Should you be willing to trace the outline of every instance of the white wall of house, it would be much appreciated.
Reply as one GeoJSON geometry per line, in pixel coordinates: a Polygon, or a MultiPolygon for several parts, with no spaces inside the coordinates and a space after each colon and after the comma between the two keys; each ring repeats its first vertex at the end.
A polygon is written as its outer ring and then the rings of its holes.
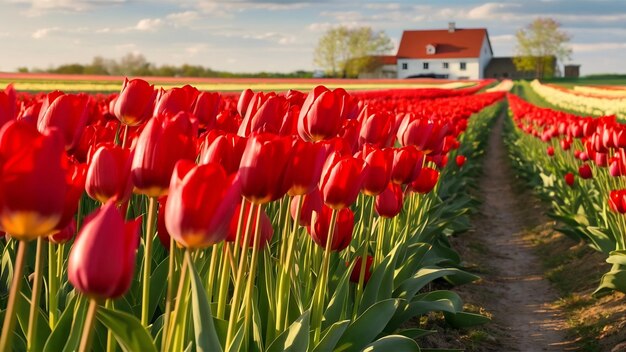
{"type": "Polygon", "coordinates": [[[449,79],[477,79],[482,78],[483,73],[480,65],[479,58],[465,58],[443,59],[408,59],[398,58],[397,65],[398,78],[406,78],[412,76],[431,74],[443,75],[447,75],[449,79]],[[465,70],[461,70],[461,63],[465,63],[465,70]],[[424,63],[428,63],[428,69],[424,69],[424,63]],[[444,63],[448,63],[448,68],[444,68],[444,63]]]}
{"type": "Polygon", "coordinates": [[[449,79],[480,79],[484,78],[484,71],[492,56],[486,36],[482,44],[480,57],[476,58],[462,58],[440,59],[417,59],[397,58],[397,66],[398,78],[405,78],[413,76],[430,74],[443,75],[447,75],[449,79]],[[466,68],[462,71],[461,65],[464,61],[466,68]],[[428,69],[424,68],[424,63],[428,63],[428,69]],[[448,68],[444,68],[444,63],[448,64],[448,68]]]}

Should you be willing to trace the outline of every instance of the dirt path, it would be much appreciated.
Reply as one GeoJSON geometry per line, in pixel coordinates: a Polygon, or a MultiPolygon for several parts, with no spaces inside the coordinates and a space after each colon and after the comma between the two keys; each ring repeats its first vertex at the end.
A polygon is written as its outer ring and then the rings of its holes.
{"type": "Polygon", "coordinates": [[[470,235],[484,247],[484,254],[478,260],[486,272],[480,274],[484,279],[476,289],[488,291],[485,296],[491,298],[485,302],[485,309],[493,314],[494,322],[502,328],[504,334],[498,339],[503,351],[565,351],[571,343],[565,342],[564,330],[565,324],[558,311],[549,306],[558,296],[549,283],[542,275],[541,264],[524,235],[529,231],[534,231],[548,220],[542,215],[539,203],[528,189],[519,191],[511,168],[502,136],[503,117],[500,117],[494,126],[484,161],[484,173],[480,182],[480,191],[483,201],[479,215],[474,218],[475,232],[470,235]]]}

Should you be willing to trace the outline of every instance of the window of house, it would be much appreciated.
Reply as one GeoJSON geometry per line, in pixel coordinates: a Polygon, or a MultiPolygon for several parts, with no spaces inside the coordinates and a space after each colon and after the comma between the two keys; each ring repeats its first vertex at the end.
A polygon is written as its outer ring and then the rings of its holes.
{"type": "Polygon", "coordinates": [[[408,69],[408,63],[402,63],[402,69],[404,70],[408,69]]]}
{"type": "Polygon", "coordinates": [[[466,70],[466,62],[460,62],[460,70],[466,70]]]}
{"type": "Polygon", "coordinates": [[[427,70],[428,68],[429,70],[429,64],[428,62],[424,62],[423,65],[423,69],[427,70]]]}
{"type": "Polygon", "coordinates": [[[449,67],[449,63],[447,62],[443,62],[442,66],[444,70],[445,69],[448,69],[449,67]]]}

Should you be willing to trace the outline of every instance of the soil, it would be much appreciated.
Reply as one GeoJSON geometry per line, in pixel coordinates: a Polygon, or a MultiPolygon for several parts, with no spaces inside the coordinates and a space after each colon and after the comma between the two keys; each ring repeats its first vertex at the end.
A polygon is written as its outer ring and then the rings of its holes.
{"type": "Polygon", "coordinates": [[[492,315],[493,325],[487,329],[497,342],[497,346],[484,346],[483,350],[514,351],[559,351],[575,349],[574,342],[568,340],[566,334],[567,324],[562,311],[552,303],[560,296],[545,277],[541,261],[535,253],[529,233],[543,231],[551,226],[544,214],[543,206],[530,190],[524,188],[516,178],[510,165],[502,136],[503,116],[494,124],[484,161],[484,168],[478,191],[483,201],[478,214],[473,219],[474,230],[461,236],[462,240],[453,243],[470,266],[481,273],[482,279],[478,284],[459,288],[460,294],[469,302],[476,302],[492,315]]]}

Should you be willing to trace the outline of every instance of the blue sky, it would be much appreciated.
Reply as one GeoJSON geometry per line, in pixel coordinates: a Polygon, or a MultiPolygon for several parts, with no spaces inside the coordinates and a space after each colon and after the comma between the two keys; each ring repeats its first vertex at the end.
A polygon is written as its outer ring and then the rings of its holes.
{"type": "Polygon", "coordinates": [[[313,49],[320,35],[330,26],[342,24],[350,26],[370,26],[377,30],[384,30],[396,44],[404,29],[446,28],[449,21],[455,21],[458,28],[487,27],[496,57],[512,55],[515,43],[514,33],[537,16],[550,16],[562,23],[563,29],[572,35],[573,62],[581,65],[582,74],[606,72],[626,73],[626,0],[519,0],[492,2],[466,0],[414,1],[368,1],[344,0],[330,1],[268,0],[206,0],[200,1],[174,0],[0,0],[0,71],[12,71],[21,66],[44,68],[70,62],[88,63],[96,55],[117,59],[128,52],[142,53],[150,61],[159,64],[198,64],[216,69],[240,72],[313,70],[313,49]]]}

